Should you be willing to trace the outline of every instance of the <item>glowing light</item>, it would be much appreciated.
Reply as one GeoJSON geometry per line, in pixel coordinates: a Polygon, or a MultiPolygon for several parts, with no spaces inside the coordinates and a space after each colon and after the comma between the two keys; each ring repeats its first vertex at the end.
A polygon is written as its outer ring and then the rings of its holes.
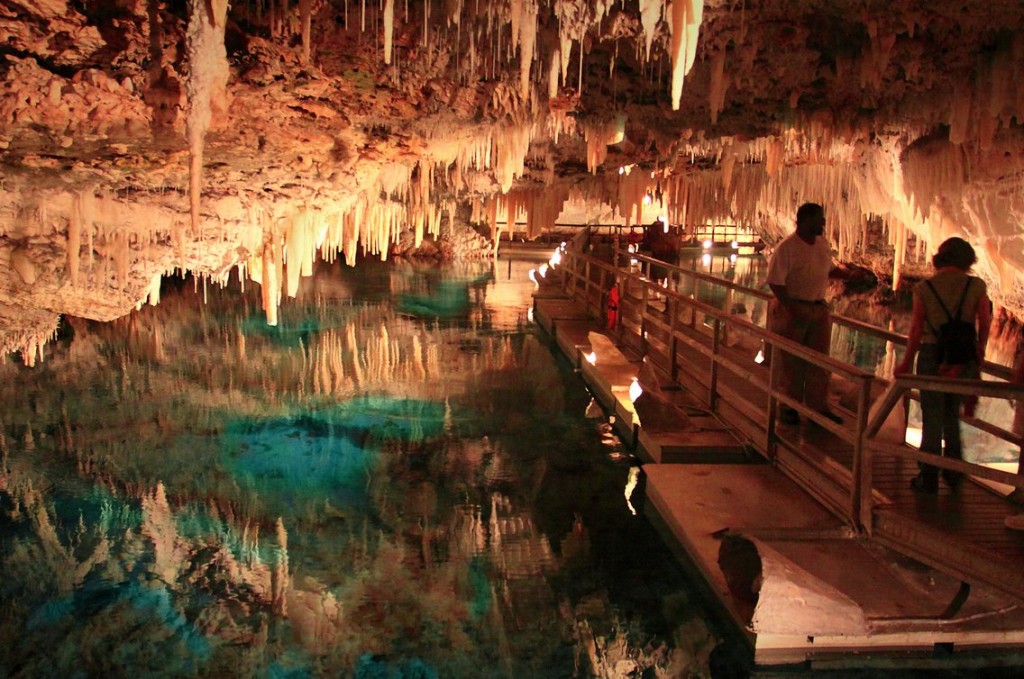
{"type": "Polygon", "coordinates": [[[536,273],[537,273],[536,269],[530,269],[528,272],[528,277],[535,285],[535,289],[539,289],[539,283],[536,277],[536,273]]]}
{"type": "Polygon", "coordinates": [[[530,307],[527,312],[527,318],[528,322],[533,323],[534,321],[534,308],[530,307]]]}
{"type": "Polygon", "coordinates": [[[539,274],[542,278],[546,277],[546,273],[548,272],[549,266],[546,264],[542,264],[539,268],[538,272],[539,274]]]}
{"type": "Polygon", "coordinates": [[[765,360],[764,352],[762,347],[758,352],[754,359],[754,362],[759,365],[763,364],[765,360]]]}
{"type": "Polygon", "coordinates": [[[596,352],[592,351],[584,355],[585,360],[592,365],[596,365],[597,357],[596,352]]]}
{"type": "Polygon", "coordinates": [[[549,263],[552,269],[561,263],[562,257],[561,251],[558,249],[556,249],[550,259],[549,263]]]}
{"type": "Polygon", "coordinates": [[[739,248],[739,244],[737,240],[733,240],[730,244],[731,248],[733,249],[737,249],[739,248]]]}
{"type": "Polygon", "coordinates": [[[669,233],[669,225],[668,221],[667,216],[659,216],[659,221],[663,222],[663,233],[669,233]]]}
{"type": "Polygon", "coordinates": [[[731,254],[729,259],[731,264],[735,264],[738,258],[739,257],[735,254],[731,254]]]}
{"type": "Polygon", "coordinates": [[[638,381],[638,378],[634,377],[630,385],[629,390],[629,396],[631,403],[635,403],[638,398],[643,394],[643,390],[638,381]]]}
{"type": "Polygon", "coordinates": [[[637,258],[631,258],[630,261],[630,265],[632,266],[636,266],[638,265],[638,261],[637,258]]]}
{"type": "Polygon", "coordinates": [[[710,254],[704,254],[701,260],[703,265],[707,267],[711,265],[712,258],[710,254]]]}
{"type": "Polygon", "coordinates": [[[636,466],[630,468],[624,492],[627,506],[634,516],[638,514],[631,502],[631,497],[638,484],[640,471],[640,467],[636,466]]]}
{"type": "Polygon", "coordinates": [[[643,202],[644,205],[650,205],[653,201],[652,197],[649,193],[644,195],[643,202]]]}
{"type": "Polygon", "coordinates": [[[627,247],[627,251],[630,253],[635,253],[636,251],[636,245],[630,243],[627,247]]]}
{"type": "Polygon", "coordinates": [[[618,172],[619,172],[620,175],[622,175],[626,173],[626,168],[624,167],[620,167],[618,172]]]}
{"type": "Polygon", "coordinates": [[[665,278],[660,281],[661,286],[666,289],[669,287],[669,283],[668,278],[665,278]]]}
{"type": "Polygon", "coordinates": [[[713,245],[713,241],[709,239],[708,239],[703,242],[703,249],[710,249],[713,245]]]}
{"type": "Polygon", "coordinates": [[[905,437],[905,442],[910,445],[916,448],[920,447],[922,436],[922,430],[918,427],[907,427],[905,437]]]}

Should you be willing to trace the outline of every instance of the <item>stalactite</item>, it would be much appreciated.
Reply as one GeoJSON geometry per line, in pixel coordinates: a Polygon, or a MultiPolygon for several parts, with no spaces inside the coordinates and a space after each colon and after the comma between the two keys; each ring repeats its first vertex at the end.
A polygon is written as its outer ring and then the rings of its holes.
{"type": "Polygon", "coordinates": [[[954,89],[949,121],[949,141],[955,144],[961,144],[966,141],[971,120],[972,102],[972,88],[966,85],[958,84],[954,89]]]}
{"type": "Polygon", "coordinates": [[[75,195],[72,211],[70,215],[67,238],[67,262],[70,282],[72,286],[78,286],[80,262],[81,238],[83,224],[82,195],[75,195]]]}
{"type": "Polygon", "coordinates": [[[530,98],[530,73],[534,57],[538,20],[538,12],[535,4],[529,2],[523,8],[523,13],[521,25],[520,44],[520,95],[525,99],[530,98]]]}
{"type": "Polygon", "coordinates": [[[384,0],[384,11],[383,15],[384,31],[384,63],[389,66],[392,61],[393,29],[394,29],[394,4],[395,0],[384,0]]]}
{"type": "Polygon", "coordinates": [[[702,22],[704,0],[676,0],[672,3],[671,24],[672,34],[671,47],[672,69],[671,93],[673,110],[679,110],[684,78],[691,68],[695,60],[699,29],[702,22]]]}
{"type": "Polygon", "coordinates": [[[719,114],[724,108],[725,95],[727,90],[727,84],[724,71],[726,50],[723,48],[715,52],[711,60],[711,79],[709,91],[709,101],[710,117],[712,125],[717,124],[719,114]]]}
{"type": "Polygon", "coordinates": [[[311,34],[312,12],[312,4],[313,0],[299,0],[302,44],[302,63],[309,64],[311,57],[311,34]]]}
{"type": "Polygon", "coordinates": [[[519,46],[520,36],[520,25],[524,10],[524,4],[530,0],[510,0],[510,16],[511,38],[510,50],[513,55],[519,46]]]}
{"type": "MultiPolygon", "coordinates": [[[[665,4],[664,0],[639,0],[640,19],[644,37],[644,60],[649,62],[657,25],[661,18],[665,4]]],[[[685,2],[689,0],[682,0],[685,2]]]]}
{"type": "Polygon", "coordinates": [[[226,50],[224,42],[227,8],[227,0],[191,0],[187,38],[187,51],[189,66],[189,75],[185,85],[188,98],[188,110],[186,124],[186,133],[190,155],[190,201],[192,233],[198,232],[200,221],[200,203],[205,135],[211,123],[212,115],[226,112],[225,91],[229,74],[226,50]]]}

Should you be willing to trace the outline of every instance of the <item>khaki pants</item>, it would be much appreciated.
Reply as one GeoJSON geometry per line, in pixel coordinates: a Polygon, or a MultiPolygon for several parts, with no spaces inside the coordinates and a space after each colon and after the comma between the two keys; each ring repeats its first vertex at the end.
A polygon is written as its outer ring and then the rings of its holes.
{"type": "MultiPolygon", "coordinates": [[[[786,309],[775,299],[770,303],[769,330],[812,349],[828,355],[830,348],[832,323],[829,306],[818,303],[797,303],[793,313],[786,309]]],[[[803,402],[815,410],[824,411],[829,409],[827,398],[829,374],[826,370],[810,364],[791,354],[775,350],[776,357],[781,354],[780,389],[796,401],[803,402]]]]}

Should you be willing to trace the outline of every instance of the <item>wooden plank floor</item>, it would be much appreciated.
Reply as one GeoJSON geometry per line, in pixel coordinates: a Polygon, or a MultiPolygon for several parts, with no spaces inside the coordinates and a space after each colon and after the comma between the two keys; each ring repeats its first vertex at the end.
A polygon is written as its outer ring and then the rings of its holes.
{"type": "MultiPolygon", "coordinates": [[[[942,550],[936,545],[933,565],[940,567],[941,552],[955,547],[967,553],[973,552],[997,564],[1024,572],[1024,533],[1005,529],[1003,519],[1024,509],[967,479],[954,491],[940,481],[940,490],[937,496],[924,495],[910,488],[910,481],[917,472],[916,463],[891,456],[878,456],[872,465],[876,491],[890,503],[875,510],[898,515],[902,526],[910,522],[930,531],[938,531],[951,542],[942,550]]],[[[755,427],[764,432],[768,394],[749,380],[723,367],[718,375],[719,411],[742,431],[755,427]],[[743,417],[749,420],[742,425],[734,419],[743,417]]],[[[826,457],[848,471],[852,468],[853,446],[830,432],[808,421],[796,426],[778,425],[778,436],[790,451],[802,457],[812,465],[826,457]]],[[[642,326],[649,348],[667,353],[671,319],[657,303],[644,315],[639,308],[640,300],[626,294],[620,307],[625,332],[638,332],[642,326]]],[[[709,357],[680,341],[677,345],[678,376],[684,387],[707,400],[709,357]]],[[[722,347],[721,352],[767,383],[768,371],[766,366],[755,364],[749,349],[722,347]]],[[[676,329],[711,350],[711,335],[680,321],[676,329]]],[[[662,371],[670,371],[669,360],[654,361],[662,371]]],[[[847,413],[848,425],[852,424],[852,414],[847,413]]]]}

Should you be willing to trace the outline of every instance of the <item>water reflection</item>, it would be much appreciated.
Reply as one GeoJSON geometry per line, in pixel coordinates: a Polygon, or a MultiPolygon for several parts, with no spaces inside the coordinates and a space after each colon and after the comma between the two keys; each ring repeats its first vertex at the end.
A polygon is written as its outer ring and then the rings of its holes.
{"type": "Polygon", "coordinates": [[[279,327],[263,324],[258,289],[198,291],[190,282],[167,282],[160,304],[108,325],[68,319],[70,331],[39,368],[4,363],[0,423],[0,635],[6,649],[0,673],[51,676],[140,672],[194,675],[460,677],[634,676],[647,671],[670,677],[703,672],[714,641],[671,557],[642,518],[630,514],[622,489],[636,481],[628,456],[605,422],[582,418],[589,395],[528,322],[529,262],[444,270],[369,264],[355,273],[336,264],[304,282],[297,299],[283,305],[279,327]]]}

